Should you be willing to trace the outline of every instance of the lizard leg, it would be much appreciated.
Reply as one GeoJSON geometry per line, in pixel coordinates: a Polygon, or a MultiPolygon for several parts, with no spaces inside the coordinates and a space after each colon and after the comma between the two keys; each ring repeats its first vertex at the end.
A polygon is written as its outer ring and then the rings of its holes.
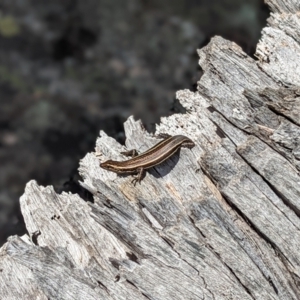
{"type": "Polygon", "coordinates": [[[133,179],[132,182],[134,185],[135,186],[138,181],[140,184],[141,180],[145,177],[145,169],[141,167],[137,169],[138,173],[133,179]]]}
{"type": "Polygon", "coordinates": [[[138,153],[136,149],[132,149],[132,150],[121,152],[122,155],[134,157],[138,155],[138,153]]]}
{"type": "Polygon", "coordinates": [[[154,136],[157,138],[163,138],[164,139],[169,138],[172,136],[166,133],[160,133],[154,136]]]}
{"type": "Polygon", "coordinates": [[[195,145],[195,143],[193,141],[189,140],[190,141],[186,141],[181,144],[181,147],[188,148],[190,149],[194,147],[195,145]]]}

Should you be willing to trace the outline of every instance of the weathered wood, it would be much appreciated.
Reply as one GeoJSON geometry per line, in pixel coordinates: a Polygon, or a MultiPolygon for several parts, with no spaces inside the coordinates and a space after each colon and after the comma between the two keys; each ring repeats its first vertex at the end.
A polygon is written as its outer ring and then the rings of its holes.
{"type": "MultiPolygon", "coordinates": [[[[267,0],[273,12],[257,48],[258,62],[249,57],[235,44],[218,37],[213,38],[209,45],[199,51],[200,63],[204,73],[199,82],[197,93],[186,90],[177,92],[177,97],[188,113],[162,118],[156,133],[183,134],[191,138],[197,145],[192,149],[184,149],[167,161],[149,171],[141,184],[132,185],[130,176],[118,176],[99,167],[99,159],[125,159],[120,153],[126,149],[102,132],[96,143],[95,153],[89,153],[80,162],[81,185],[93,194],[94,203],[84,202],[79,196],[65,193],[57,194],[52,187],[41,187],[34,181],[29,182],[20,202],[29,236],[10,238],[0,251],[0,281],[1,299],[290,299],[300,299],[300,131],[300,25],[298,1],[267,0]]],[[[158,140],[145,132],[140,122],[131,117],[125,124],[127,149],[136,148],[141,152],[156,144],[158,140]]]]}

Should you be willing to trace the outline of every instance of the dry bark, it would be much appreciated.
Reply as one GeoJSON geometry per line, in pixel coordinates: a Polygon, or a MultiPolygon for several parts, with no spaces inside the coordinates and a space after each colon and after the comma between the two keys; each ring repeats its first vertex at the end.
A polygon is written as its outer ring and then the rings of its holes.
{"type": "MultiPolygon", "coordinates": [[[[157,128],[157,133],[184,134],[197,144],[192,150],[184,149],[167,161],[149,172],[140,185],[133,186],[130,176],[119,176],[99,168],[99,160],[125,158],[119,152],[126,149],[101,131],[96,144],[96,152],[85,155],[80,164],[80,172],[83,178],[82,186],[94,195],[94,203],[86,202],[77,195],[55,193],[52,187],[41,187],[34,181],[29,182],[20,201],[28,232],[27,236],[10,238],[0,251],[0,286],[2,299],[218,299],[300,299],[300,293],[300,60],[300,33],[299,2],[295,0],[267,0],[273,13],[257,47],[257,61],[250,58],[235,44],[219,37],[213,38],[209,45],[199,51],[200,61],[204,74],[198,83],[198,92],[186,90],[177,92],[177,97],[187,112],[163,118],[157,128]]],[[[158,140],[145,132],[140,122],[130,118],[125,124],[127,149],[137,148],[141,153],[158,140]]]]}

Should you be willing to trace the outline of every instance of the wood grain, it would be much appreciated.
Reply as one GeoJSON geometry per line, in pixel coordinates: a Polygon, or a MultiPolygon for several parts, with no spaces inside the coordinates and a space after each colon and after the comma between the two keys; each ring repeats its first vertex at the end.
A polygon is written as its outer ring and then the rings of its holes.
{"type": "Polygon", "coordinates": [[[51,186],[43,187],[32,181],[28,183],[20,202],[28,233],[22,237],[12,236],[0,250],[0,281],[1,299],[184,299],[300,299],[300,91],[300,25],[298,0],[266,0],[273,12],[257,47],[257,60],[248,57],[239,46],[220,37],[214,37],[207,46],[199,50],[199,63],[204,72],[198,83],[198,90],[194,92],[187,90],[178,91],[176,96],[187,112],[163,118],[156,128],[156,133],[183,134],[192,139],[196,145],[193,149],[181,149],[180,153],[149,171],[141,184],[132,185],[130,176],[118,176],[99,167],[99,160],[122,159],[121,151],[135,148],[141,153],[157,143],[157,139],[145,132],[141,123],[130,117],[124,125],[127,139],[126,148],[102,132],[96,142],[95,153],[89,153],[81,160],[79,170],[83,179],[81,185],[93,194],[94,202],[86,202],[77,195],[56,193],[51,186]]]}

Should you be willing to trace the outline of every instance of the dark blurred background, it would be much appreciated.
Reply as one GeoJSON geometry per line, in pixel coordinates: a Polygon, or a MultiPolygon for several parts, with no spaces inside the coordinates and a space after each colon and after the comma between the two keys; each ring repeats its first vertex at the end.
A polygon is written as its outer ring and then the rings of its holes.
{"type": "Polygon", "coordinates": [[[165,116],[181,108],[174,103],[175,91],[186,88],[194,90],[201,75],[196,50],[208,43],[212,36],[220,35],[239,44],[252,57],[269,13],[262,0],[100,0],[0,0],[0,232],[0,247],[9,235],[26,233],[19,207],[19,198],[23,193],[26,182],[34,178],[42,185],[53,185],[58,193],[63,190],[82,193],[77,184],[79,177],[77,171],[79,159],[92,150],[100,128],[124,143],[123,123],[129,115],[134,115],[136,119],[141,118],[147,129],[151,131],[161,116],[165,116]]]}

